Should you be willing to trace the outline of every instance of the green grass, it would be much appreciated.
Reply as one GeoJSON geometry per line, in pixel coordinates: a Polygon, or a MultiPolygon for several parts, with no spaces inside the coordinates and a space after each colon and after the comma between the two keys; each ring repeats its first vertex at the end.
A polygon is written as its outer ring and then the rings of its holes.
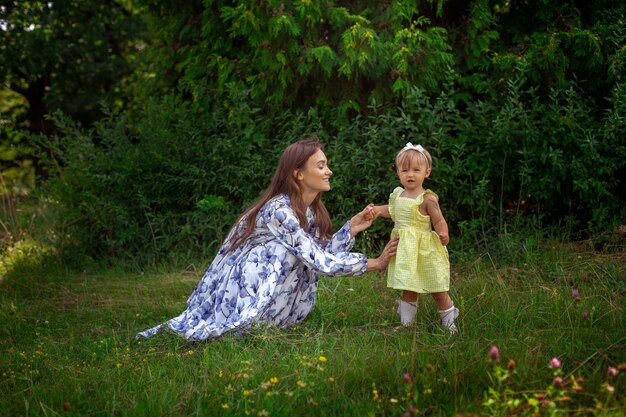
{"type": "Polygon", "coordinates": [[[427,296],[420,300],[415,328],[400,328],[393,306],[398,294],[386,288],[383,276],[374,274],[356,278],[321,278],[316,309],[301,326],[282,330],[263,328],[239,338],[229,336],[202,343],[190,343],[168,333],[135,342],[134,334],[180,313],[202,273],[202,267],[190,271],[134,273],[113,270],[75,273],[39,269],[18,263],[0,280],[0,415],[75,415],[190,416],[203,415],[335,416],[402,415],[411,403],[418,415],[452,416],[456,414],[499,415],[626,415],[626,368],[616,376],[607,375],[607,367],[626,363],[625,252],[596,253],[584,246],[539,244],[529,249],[520,244],[499,255],[486,253],[461,259],[453,254],[452,296],[461,310],[458,335],[449,336],[438,327],[435,303],[427,296]],[[490,346],[498,345],[501,357],[499,363],[488,360],[490,346]],[[558,390],[551,382],[557,373],[570,385],[558,390]],[[554,370],[548,366],[553,356],[562,360],[562,369],[554,370]],[[571,377],[583,378],[579,392],[573,392],[571,377]],[[510,359],[516,361],[513,373],[505,371],[510,359]],[[412,383],[405,383],[403,373],[409,373],[412,383]]]}

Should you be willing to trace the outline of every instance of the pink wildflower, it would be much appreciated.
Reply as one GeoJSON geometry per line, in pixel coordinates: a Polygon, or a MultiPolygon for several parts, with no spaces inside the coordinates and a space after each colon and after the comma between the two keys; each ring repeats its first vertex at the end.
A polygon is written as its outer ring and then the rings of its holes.
{"type": "Polygon", "coordinates": [[[411,384],[412,382],[412,380],[410,374],[407,372],[406,371],[403,375],[403,379],[406,384],[411,384]]]}
{"type": "Polygon", "coordinates": [[[583,311],[582,314],[582,318],[583,320],[587,320],[588,318],[588,313],[587,311],[583,311]]]}
{"type": "Polygon", "coordinates": [[[498,348],[496,345],[492,345],[489,352],[488,356],[490,360],[494,361],[498,361],[500,357],[498,348]]]}
{"type": "Polygon", "coordinates": [[[614,377],[618,374],[618,369],[614,367],[610,366],[609,365],[607,372],[609,376],[614,377]]]}
{"type": "Polygon", "coordinates": [[[554,369],[557,369],[561,367],[561,361],[557,357],[553,357],[550,362],[550,366],[554,369]]]}
{"type": "Polygon", "coordinates": [[[553,385],[558,388],[564,387],[563,386],[563,379],[560,377],[558,376],[553,379],[553,385]]]}
{"type": "Polygon", "coordinates": [[[577,289],[572,289],[572,292],[571,293],[573,297],[578,297],[579,295],[579,290],[577,289]]]}

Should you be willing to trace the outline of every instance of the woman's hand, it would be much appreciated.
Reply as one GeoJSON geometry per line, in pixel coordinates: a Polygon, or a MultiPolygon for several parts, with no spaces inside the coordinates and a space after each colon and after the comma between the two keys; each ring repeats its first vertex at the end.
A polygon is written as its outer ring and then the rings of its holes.
{"type": "Polygon", "coordinates": [[[389,263],[391,257],[395,256],[399,240],[397,237],[393,238],[388,242],[378,258],[372,259],[368,259],[367,266],[367,271],[378,270],[384,270],[389,263]]]}
{"type": "Polygon", "coordinates": [[[377,217],[377,213],[374,209],[374,204],[369,204],[365,209],[351,218],[350,223],[350,231],[351,237],[355,237],[358,233],[370,227],[372,223],[377,217]]]}

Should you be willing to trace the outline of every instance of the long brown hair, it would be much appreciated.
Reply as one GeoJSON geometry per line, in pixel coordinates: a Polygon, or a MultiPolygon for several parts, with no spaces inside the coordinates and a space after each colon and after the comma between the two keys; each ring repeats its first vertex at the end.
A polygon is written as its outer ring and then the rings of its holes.
{"type": "MultiPolygon", "coordinates": [[[[319,150],[323,150],[323,145],[315,135],[291,144],[284,150],[272,180],[270,184],[261,197],[245,210],[235,223],[233,232],[230,239],[230,246],[228,251],[232,251],[242,244],[253,232],[259,210],[271,199],[281,194],[287,194],[290,200],[290,205],[298,217],[301,227],[308,231],[308,224],[306,216],[307,207],[302,198],[302,191],[294,175],[295,170],[302,170],[309,158],[319,150]],[[245,216],[245,230],[243,220],[245,216]]],[[[315,234],[325,240],[329,239],[332,234],[332,225],[329,214],[321,200],[321,193],[316,196],[310,207],[315,215],[315,234]]]]}

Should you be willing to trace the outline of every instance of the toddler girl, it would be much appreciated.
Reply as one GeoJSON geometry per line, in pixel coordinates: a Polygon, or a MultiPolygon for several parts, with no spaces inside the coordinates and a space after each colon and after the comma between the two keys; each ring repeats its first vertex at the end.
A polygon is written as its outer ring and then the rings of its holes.
{"type": "Polygon", "coordinates": [[[450,267],[446,245],[449,241],[447,224],[439,206],[438,197],[434,192],[423,188],[424,179],[429,177],[432,167],[432,156],[420,145],[414,145],[409,142],[396,156],[396,164],[397,174],[403,187],[397,187],[390,195],[388,205],[374,207],[377,215],[394,220],[393,237],[400,236],[396,256],[391,258],[388,268],[388,287],[403,291],[398,307],[401,323],[406,326],[412,325],[416,314],[416,303],[419,294],[430,293],[437,304],[443,326],[453,333],[458,332],[454,321],[460,313],[449,296],[450,267]]]}

